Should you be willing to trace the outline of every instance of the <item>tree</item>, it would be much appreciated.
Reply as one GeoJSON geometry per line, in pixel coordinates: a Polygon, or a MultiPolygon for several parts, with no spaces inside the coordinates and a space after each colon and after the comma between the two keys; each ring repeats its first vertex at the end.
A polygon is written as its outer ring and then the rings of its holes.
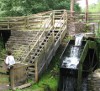
{"type": "MultiPolygon", "coordinates": [[[[32,14],[45,11],[56,9],[65,9],[69,10],[70,8],[70,0],[0,0],[0,16],[19,16],[32,14]]],[[[77,11],[81,10],[80,9],[79,5],[75,4],[75,10],[77,11]]]]}

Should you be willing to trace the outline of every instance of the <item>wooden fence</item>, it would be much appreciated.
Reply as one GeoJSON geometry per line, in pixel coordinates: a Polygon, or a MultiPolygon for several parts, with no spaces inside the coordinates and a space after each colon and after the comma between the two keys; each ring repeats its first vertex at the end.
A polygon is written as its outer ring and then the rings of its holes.
{"type": "MultiPolygon", "coordinates": [[[[87,22],[100,22],[100,12],[96,12],[92,13],[89,12],[87,18],[87,22]]],[[[76,20],[81,20],[86,22],[85,18],[86,19],[85,13],[75,13],[74,16],[76,20]]]]}
{"type": "Polygon", "coordinates": [[[28,65],[18,63],[14,65],[10,70],[10,81],[11,89],[14,90],[18,88],[23,88],[31,85],[32,84],[28,83],[28,74],[27,69],[28,65]]]}
{"type": "Polygon", "coordinates": [[[51,11],[43,13],[42,13],[30,15],[29,16],[15,17],[1,17],[0,20],[0,30],[8,30],[6,29],[11,30],[25,29],[23,30],[28,29],[26,30],[30,29],[34,29],[34,26],[36,30],[36,25],[38,30],[40,27],[41,25],[42,27],[43,20],[46,20],[49,16],[50,18],[51,11]],[[40,26],[39,25],[40,23],[40,26]]]}

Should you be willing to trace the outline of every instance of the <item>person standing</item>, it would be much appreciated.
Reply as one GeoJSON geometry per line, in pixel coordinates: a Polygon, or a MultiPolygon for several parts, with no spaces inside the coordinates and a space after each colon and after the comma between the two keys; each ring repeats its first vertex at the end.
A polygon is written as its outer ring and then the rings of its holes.
{"type": "Polygon", "coordinates": [[[12,55],[11,51],[9,51],[8,50],[7,55],[5,62],[7,66],[8,70],[9,68],[10,70],[11,66],[12,68],[15,63],[15,60],[13,56],[12,55]]]}
{"type": "Polygon", "coordinates": [[[7,58],[6,56],[5,62],[7,70],[7,75],[9,75],[9,79],[10,85],[11,87],[11,81],[10,74],[11,68],[12,70],[15,63],[15,60],[13,55],[12,55],[11,51],[8,51],[7,54],[7,58]]]}

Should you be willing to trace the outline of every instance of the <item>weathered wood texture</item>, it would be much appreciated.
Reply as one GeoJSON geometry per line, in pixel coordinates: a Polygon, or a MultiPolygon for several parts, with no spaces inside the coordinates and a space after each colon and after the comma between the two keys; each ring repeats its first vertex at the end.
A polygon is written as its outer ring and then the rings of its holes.
{"type": "Polygon", "coordinates": [[[43,23],[45,25],[44,23],[46,23],[46,19],[51,18],[51,16],[52,12],[50,11],[48,12],[43,13],[39,14],[36,14],[27,16],[17,17],[6,17],[0,18],[0,30],[8,30],[6,29],[11,30],[25,30],[26,28],[26,30],[30,29],[34,29],[35,30],[39,29],[43,27],[43,23]]]}
{"type": "Polygon", "coordinates": [[[28,65],[18,63],[16,64],[11,68],[10,73],[10,80],[11,88],[14,89],[18,87],[16,86],[20,86],[26,83],[27,81],[27,69],[28,65]]]}
{"type": "MultiPolygon", "coordinates": [[[[87,22],[99,22],[100,18],[100,13],[99,12],[95,13],[97,12],[93,13],[88,13],[87,22]]],[[[85,17],[85,13],[76,13],[75,12],[74,17],[76,21],[79,20],[86,21],[85,17]]]]}
{"type": "MultiPolygon", "coordinates": [[[[14,19],[19,22],[18,23],[23,21],[27,21],[28,23],[26,25],[22,24],[25,26],[27,26],[27,32],[25,31],[18,31],[16,30],[18,33],[12,30],[11,36],[9,40],[6,45],[7,49],[12,49],[14,56],[15,54],[15,59],[19,62],[24,64],[26,63],[28,64],[27,71],[26,68],[22,66],[13,67],[15,68],[12,71],[11,69],[11,74],[12,82],[11,80],[12,86],[13,89],[18,84],[20,84],[20,81],[24,81],[26,79],[33,79],[33,81],[37,82],[41,76],[41,75],[47,68],[50,63],[50,62],[52,58],[55,54],[56,51],[61,43],[62,40],[67,32],[67,14],[66,10],[55,10],[51,12],[45,13],[35,16],[35,15],[27,17],[28,20],[24,20],[25,18],[26,17],[19,18],[21,17],[14,19]],[[37,23],[37,26],[40,25],[42,26],[36,31],[29,31],[29,29],[28,28],[30,23],[33,24],[32,27],[34,24],[36,25],[36,23],[32,22],[34,21],[36,22],[37,20],[41,20],[41,16],[42,17],[42,21],[41,24],[39,23],[41,22],[37,23]],[[23,72],[19,75],[16,75],[21,72],[21,71],[23,72]],[[23,75],[23,79],[21,79],[22,77],[23,75]],[[14,45],[13,47],[11,46],[14,45]],[[16,20],[17,19],[19,20],[16,20]],[[12,36],[13,35],[15,36],[12,36]],[[26,73],[27,72],[27,75],[26,73]]],[[[15,24],[14,26],[16,26],[15,24]]],[[[32,29],[34,30],[34,28],[32,29]]],[[[23,84],[25,84],[24,82],[23,84]]]]}
{"type": "MultiPolygon", "coordinates": [[[[68,19],[64,19],[68,17],[61,15],[63,13],[59,12],[58,11],[57,16],[56,18],[56,14],[55,12],[55,17],[52,18],[55,20],[52,20],[54,24],[52,30],[48,31],[46,38],[39,44],[41,45],[38,45],[37,49],[34,53],[34,55],[30,61],[29,63],[33,63],[31,62],[35,63],[35,75],[34,73],[35,77],[35,81],[38,81],[37,77],[38,79],[44,71],[48,66],[52,58],[55,54],[56,51],[65,35],[67,31],[67,26],[66,28],[67,20],[68,19]],[[59,16],[61,17],[58,17],[59,16]],[[57,21],[58,20],[60,21],[57,21]]],[[[32,68],[31,66],[30,68],[32,68]]]]}

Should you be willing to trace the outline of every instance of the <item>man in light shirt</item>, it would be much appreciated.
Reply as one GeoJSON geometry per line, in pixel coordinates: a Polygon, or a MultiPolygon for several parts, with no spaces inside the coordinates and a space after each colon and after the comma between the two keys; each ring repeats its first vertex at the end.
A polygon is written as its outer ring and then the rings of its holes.
{"type": "MultiPolygon", "coordinates": [[[[15,65],[15,60],[13,56],[12,55],[11,51],[9,51],[7,52],[7,56],[5,62],[5,63],[7,67],[7,71],[8,69],[7,74],[10,75],[10,71],[13,67],[14,63],[15,65]]],[[[9,76],[9,81],[11,86],[11,80],[9,76]]],[[[9,86],[8,84],[7,86],[9,86]]]]}
{"type": "Polygon", "coordinates": [[[10,51],[9,52],[8,50],[7,55],[5,62],[9,69],[15,64],[15,60],[10,51]]]}

